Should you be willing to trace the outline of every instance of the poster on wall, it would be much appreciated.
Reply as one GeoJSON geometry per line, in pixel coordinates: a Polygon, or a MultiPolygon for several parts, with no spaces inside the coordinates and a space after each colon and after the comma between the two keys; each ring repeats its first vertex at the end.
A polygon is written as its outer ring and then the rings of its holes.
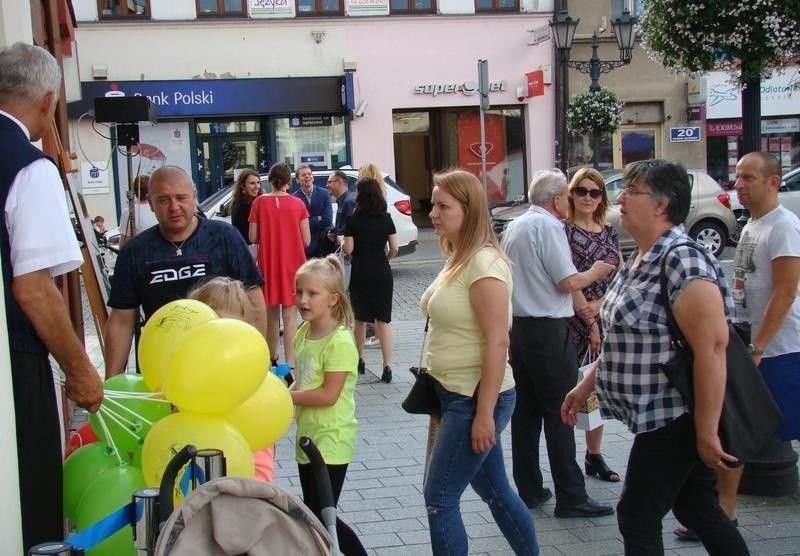
{"type": "Polygon", "coordinates": [[[104,194],[109,192],[109,164],[105,161],[89,161],[91,162],[82,161],[80,165],[81,189],[83,195],[89,195],[104,194]]]}
{"type": "MultiPolygon", "coordinates": [[[[504,202],[508,192],[508,170],[506,166],[505,131],[504,119],[502,115],[492,114],[485,114],[485,121],[486,163],[487,167],[487,199],[490,204],[504,202]]],[[[481,152],[480,113],[476,111],[458,113],[457,122],[458,166],[471,172],[481,180],[481,152]]]]}
{"type": "MultiPolygon", "coordinates": [[[[140,126],[140,144],[130,148],[132,176],[141,175],[150,175],[157,169],[165,165],[179,166],[192,175],[189,136],[189,124],[184,122],[163,123],[153,126],[140,126]]],[[[121,200],[125,198],[128,188],[127,153],[117,152],[118,176],[117,182],[121,200]]]]}

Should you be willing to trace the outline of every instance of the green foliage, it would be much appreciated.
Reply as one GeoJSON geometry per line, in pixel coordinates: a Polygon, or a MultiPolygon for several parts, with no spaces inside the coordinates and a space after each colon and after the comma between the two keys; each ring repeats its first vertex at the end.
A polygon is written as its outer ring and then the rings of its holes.
{"type": "Polygon", "coordinates": [[[574,97],[567,111],[567,126],[570,131],[577,132],[588,136],[595,130],[601,133],[605,132],[612,133],[617,130],[622,120],[622,110],[623,104],[614,93],[606,89],[600,91],[584,93],[574,97]]]}
{"type": "Polygon", "coordinates": [[[713,70],[727,71],[741,84],[769,76],[774,69],[794,63],[800,58],[800,0],[645,0],[645,7],[639,24],[643,37],[642,43],[650,58],[675,72],[691,74],[713,70]]]}

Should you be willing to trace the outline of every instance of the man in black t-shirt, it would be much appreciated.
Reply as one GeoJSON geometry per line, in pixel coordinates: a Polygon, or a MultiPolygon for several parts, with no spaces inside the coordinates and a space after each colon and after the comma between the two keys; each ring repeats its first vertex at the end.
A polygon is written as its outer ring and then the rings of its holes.
{"type": "Polygon", "coordinates": [[[142,232],[129,241],[121,250],[116,263],[108,305],[112,308],[105,329],[105,357],[107,378],[124,372],[130,350],[139,308],[143,308],[146,320],[159,308],[168,302],[185,297],[189,289],[197,282],[215,276],[226,276],[243,282],[255,312],[255,326],[265,334],[266,311],[261,287],[264,281],[243,239],[236,229],[224,222],[202,219],[195,216],[196,189],[188,174],[182,168],[164,165],[151,176],[149,184],[149,201],[159,224],[142,232]]]}

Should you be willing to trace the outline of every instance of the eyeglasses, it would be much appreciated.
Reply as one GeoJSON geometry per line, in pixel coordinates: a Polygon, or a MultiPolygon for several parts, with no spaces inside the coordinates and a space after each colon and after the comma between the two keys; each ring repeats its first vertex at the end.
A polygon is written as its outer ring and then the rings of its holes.
{"type": "Polygon", "coordinates": [[[588,194],[592,199],[598,199],[602,197],[603,193],[602,189],[588,189],[582,186],[577,186],[570,191],[578,197],[584,197],[588,194]]]}
{"type": "Polygon", "coordinates": [[[620,191],[619,196],[623,196],[629,197],[627,196],[646,195],[651,195],[650,191],[640,191],[636,189],[632,186],[625,186],[620,191]]]}

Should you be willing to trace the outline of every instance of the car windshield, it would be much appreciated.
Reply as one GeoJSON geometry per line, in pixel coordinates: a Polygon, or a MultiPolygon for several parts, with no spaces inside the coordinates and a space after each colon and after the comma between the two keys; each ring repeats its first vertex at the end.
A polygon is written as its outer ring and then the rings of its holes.
{"type": "Polygon", "coordinates": [[[230,191],[232,186],[228,186],[219,190],[207,198],[199,204],[201,210],[205,213],[207,212],[217,204],[218,204],[221,199],[228,195],[230,191]]]}

